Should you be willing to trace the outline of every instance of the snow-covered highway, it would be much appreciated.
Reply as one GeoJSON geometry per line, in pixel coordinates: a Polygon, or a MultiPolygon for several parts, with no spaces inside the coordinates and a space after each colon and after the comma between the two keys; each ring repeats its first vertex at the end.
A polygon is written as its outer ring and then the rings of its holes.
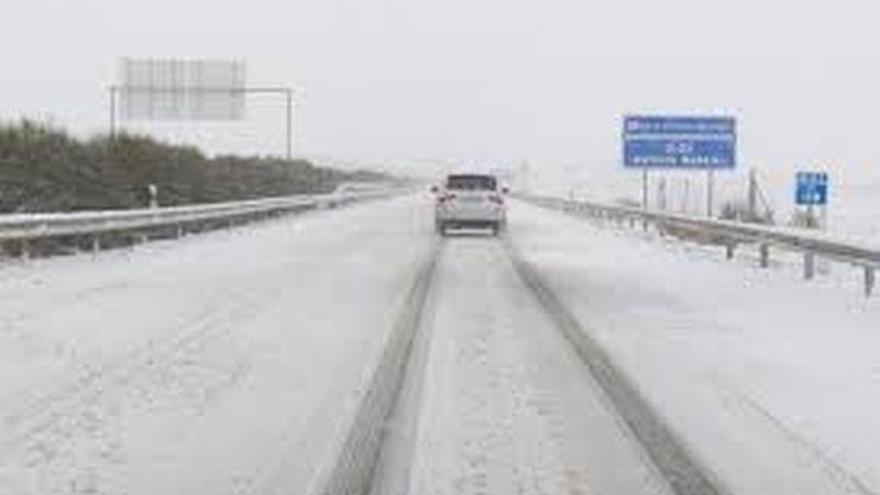
{"type": "Polygon", "coordinates": [[[562,214],[512,203],[507,240],[468,235],[440,239],[433,234],[430,197],[419,195],[276,219],[177,240],[144,244],[131,249],[0,264],[0,494],[244,494],[307,493],[340,455],[333,447],[350,432],[350,420],[408,303],[413,281],[433,255],[436,262],[403,380],[378,456],[359,460],[375,468],[372,494],[687,493],[669,479],[655,453],[620,412],[621,403],[600,384],[517,269],[517,260],[526,264],[644,397],[646,412],[662,422],[719,492],[750,494],[880,494],[880,303],[837,287],[833,276],[807,285],[783,267],[765,270],[723,260],[723,254],[595,226],[562,214]]]}
{"type": "Polygon", "coordinates": [[[423,329],[426,333],[424,371],[410,370],[418,379],[406,393],[391,424],[389,446],[403,453],[389,452],[374,493],[513,493],[524,494],[555,493],[602,493],[657,494],[671,493],[616,414],[576,354],[520,278],[501,243],[483,236],[450,238],[440,259],[432,304],[428,305],[423,329]],[[416,424],[405,424],[414,417],[416,424]]]}

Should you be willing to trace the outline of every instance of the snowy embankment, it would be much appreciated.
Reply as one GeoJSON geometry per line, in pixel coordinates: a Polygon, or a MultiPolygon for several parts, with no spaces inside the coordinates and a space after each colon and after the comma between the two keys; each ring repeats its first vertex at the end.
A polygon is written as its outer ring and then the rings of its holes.
{"type": "Polygon", "coordinates": [[[299,493],[325,456],[367,368],[375,361],[432,238],[425,217],[413,211],[413,197],[269,221],[174,241],[148,243],[131,249],[0,265],[0,494],[105,493],[221,494],[265,493],[282,484],[289,493],[299,493]]]}
{"type": "Polygon", "coordinates": [[[750,494],[784,493],[819,494],[880,493],[880,326],[880,298],[865,299],[842,269],[808,283],[789,266],[761,270],[750,260],[726,262],[722,251],[648,237],[632,231],[599,228],[579,219],[515,202],[510,211],[510,235],[517,250],[541,274],[587,330],[605,346],[667,420],[735,493],[750,494]]]}

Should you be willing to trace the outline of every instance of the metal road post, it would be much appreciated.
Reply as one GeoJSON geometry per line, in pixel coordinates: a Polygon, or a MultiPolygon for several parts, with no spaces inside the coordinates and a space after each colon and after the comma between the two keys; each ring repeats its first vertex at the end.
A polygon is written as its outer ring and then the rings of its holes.
{"type": "Polygon", "coordinates": [[[767,268],[769,265],[769,244],[765,243],[761,243],[759,248],[760,252],[760,268],[767,268]]]}
{"type": "Polygon", "coordinates": [[[148,191],[149,201],[148,205],[150,209],[154,209],[158,208],[158,190],[155,184],[152,183],[148,185],[148,191]]]}
{"type": "Polygon", "coordinates": [[[811,251],[806,251],[804,254],[804,277],[806,280],[810,280],[814,278],[815,272],[815,260],[816,256],[815,252],[811,251]]]}

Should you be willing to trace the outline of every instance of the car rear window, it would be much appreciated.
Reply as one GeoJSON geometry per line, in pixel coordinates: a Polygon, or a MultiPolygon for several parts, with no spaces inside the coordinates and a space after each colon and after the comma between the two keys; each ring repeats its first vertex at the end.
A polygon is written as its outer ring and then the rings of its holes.
{"type": "Polygon", "coordinates": [[[450,175],[447,180],[447,189],[460,190],[496,190],[496,181],[495,177],[487,175],[450,175]]]}

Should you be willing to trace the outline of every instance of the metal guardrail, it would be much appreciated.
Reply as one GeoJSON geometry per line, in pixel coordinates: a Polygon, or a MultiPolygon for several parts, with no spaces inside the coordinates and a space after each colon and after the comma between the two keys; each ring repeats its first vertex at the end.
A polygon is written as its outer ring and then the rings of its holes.
{"type": "Polygon", "coordinates": [[[397,190],[375,191],[280,197],[246,201],[146,209],[89,211],[66,213],[48,213],[0,215],[0,242],[21,242],[23,255],[27,256],[27,244],[35,240],[76,236],[92,236],[94,249],[100,249],[100,234],[129,232],[166,227],[176,227],[179,234],[188,225],[217,221],[233,221],[266,216],[292,211],[333,207],[355,201],[387,197],[397,194],[397,190]]]}
{"type": "Polygon", "coordinates": [[[577,201],[545,196],[514,194],[516,198],[533,204],[566,212],[604,218],[614,221],[627,222],[634,226],[638,221],[645,229],[652,224],[661,232],[675,229],[702,234],[725,246],[728,258],[733,258],[735,250],[740,243],[756,244],[759,249],[761,267],[768,267],[770,247],[774,247],[804,253],[804,279],[811,279],[815,276],[816,256],[860,266],[864,272],[864,293],[870,297],[875,285],[876,271],[880,266],[880,248],[841,239],[819,232],[806,232],[795,229],[702,218],[630,207],[605,204],[592,201],[577,201]]]}

